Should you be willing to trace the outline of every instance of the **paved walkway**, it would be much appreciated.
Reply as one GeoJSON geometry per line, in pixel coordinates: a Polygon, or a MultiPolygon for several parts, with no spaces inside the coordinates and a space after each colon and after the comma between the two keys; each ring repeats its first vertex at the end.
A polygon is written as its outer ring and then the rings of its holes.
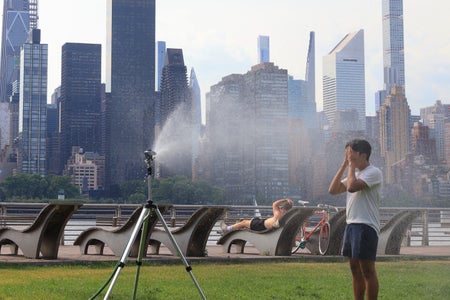
{"type": "MultiPolygon", "coordinates": [[[[78,263],[86,263],[98,261],[119,261],[120,257],[114,256],[109,249],[105,246],[104,255],[82,255],[78,246],[60,246],[58,255],[58,259],[32,259],[26,258],[22,255],[9,255],[9,249],[1,248],[0,263],[37,264],[55,264],[78,263]]],[[[323,261],[332,260],[345,260],[340,256],[328,256],[312,255],[306,251],[290,256],[270,256],[260,255],[256,249],[252,247],[245,247],[245,254],[235,253],[224,253],[221,246],[212,245],[207,247],[207,256],[198,258],[188,257],[188,261],[234,261],[251,260],[294,260],[298,259],[323,261]]],[[[429,246],[425,247],[402,247],[400,251],[400,255],[381,255],[377,257],[379,261],[395,259],[395,258],[404,259],[450,259],[450,246],[429,246]]],[[[181,258],[171,255],[167,248],[161,246],[160,255],[149,255],[143,260],[157,262],[181,262],[181,258]]],[[[133,257],[129,260],[135,260],[133,257]]]]}

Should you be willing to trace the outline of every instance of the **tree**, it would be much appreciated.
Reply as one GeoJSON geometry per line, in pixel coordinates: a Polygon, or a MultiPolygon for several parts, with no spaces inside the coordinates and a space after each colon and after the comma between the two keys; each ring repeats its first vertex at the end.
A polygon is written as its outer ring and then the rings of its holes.
{"type": "Polygon", "coordinates": [[[30,199],[41,199],[45,198],[50,199],[56,199],[58,195],[59,190],[64,189],[66,198],[72,198],[78,196],[79,192],[78,188],[71,183],[70,177],[51,175],[45,177],[35,174],[16,174],[18,175],[7,177],[1,185],[6,197],[30,199]]]}
{"type": "Polygon", "coordinates": [[[5,179],[5,180],[1,185],[4,189],[7,197],[17,197],[22,198],[33,199],[37,198],[42,199],[43,193],[47,188],[48,184],[40,175],[34,174],[19,174],[5,179]]]}
{"type": "Polygon", "coordinates": [[[193,181],[184,176],[177,176],[153,180],[152,189],[152,195],[155,202],[167,204],[187,204],[194,205],[217,204],[223,204],[224,198],[224,190],[203,180],[193,181]]]}
{"type": "Polygon", "coordinates": [[[146,198],[145,195],[147,195],[147,183],[143,180],[131,180],[120,184],[119,187],[120,193],[119,191],[120,198],[121,200],[132,203],[137,203],[142,202],[141,200],[146,198]],[[131,198],[132,194],[133,196],[131,200],[131,198]],[[141,195],[139,196],[136,195],[141,195]]]}
{"type": "Polygon", "coordinates": [[[46,198],[53,199],[57,198],[60,190],[64,190],[65,198],[72,198],[77,197],[80,193],[78,187],[74,186],[71,182],[71,178],[66,176],[48,175],[46,179],[48,183],[48,187],[45,194],[46,198]]]}

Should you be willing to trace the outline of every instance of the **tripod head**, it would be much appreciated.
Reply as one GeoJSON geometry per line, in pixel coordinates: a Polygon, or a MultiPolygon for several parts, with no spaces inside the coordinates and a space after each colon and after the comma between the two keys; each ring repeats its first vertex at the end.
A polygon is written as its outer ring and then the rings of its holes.
{"type": "Polygon", "coordinates": [[[149,149],[149,150],[144,151],[145,159],[145,161],[147,165],[147,176],[151,176],[152,174],[152,165],[154,158],[156,154],[157,153],[153,151],[149,149]]]}

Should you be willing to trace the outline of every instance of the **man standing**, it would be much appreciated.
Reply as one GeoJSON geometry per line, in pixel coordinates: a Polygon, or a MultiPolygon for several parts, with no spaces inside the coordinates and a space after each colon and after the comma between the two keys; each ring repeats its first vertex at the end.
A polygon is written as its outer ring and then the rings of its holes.
{"type": "Polygon", "coordinates": [[[343,255],[349,258],[350,267],[352,274],[353,291],[355,300],[363,300],[365,294],[368,300],[372,300],[377,299],[379,287],[375,264],[378,242],[378,236],[380,232],[380,220],[379,209],[382,180],[382,174],[380,170],[369,163],[369,159],[371,152],[371,146],[366,140],[356,139],[346,144],[345,151],[345,156],[342,164],[331,182],[329,189],[329,193],[334,195],[347,192],[346,209],[346,227],[344,236],[343,255]],[[342,179],[346,168],[347,170],[346,178],[342,179]]]}

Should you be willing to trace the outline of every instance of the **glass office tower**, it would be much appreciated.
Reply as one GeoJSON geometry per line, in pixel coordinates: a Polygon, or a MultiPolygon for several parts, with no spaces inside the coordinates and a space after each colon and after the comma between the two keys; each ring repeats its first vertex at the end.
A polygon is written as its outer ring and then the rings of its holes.
{"type": "Polygon", "coordinates": [[[61,126],[62,148],[61,152],[63,165],[67,163],[67,159],[72,155],[72,147],[76,146],[81,148],[85,151],[101,153],[101,81],[101,44],[65,43],[62,48],[61,87],[61,95],[60,99],[61,111],[61,126]]]}
{"type": "Polygon", "coordinates": [[[128,180],[142,179],[146,172],[144,151],[152,147],[154,138],[154,108],[155,86],[155,0],[108,0],[107,9],[106,92],[110,94],[106,104],[106,157],[107,187],[128,180]]]}
{"type": "Polygon", "coordinates": [[[348,34],[340,41],[328,55],[323,58],[323,106],[326,117],[331,127],[337,128],[337,124],[341,124],[340,128],[346,131],[365,131],[365,72],[364,49],[364,30],[359,31],[348,34]],[[352,119],[350,123],[348,118],[351,114],[352,119]],[[344,129],[342,122],[346,124],[344,129]],[[346,119],[338,119],[342,117],[346,119]]]}
{"type": "Polygon", "coordinates": [[[2,30],[1,53],[0,82],[0,102],[6,102],[11,95],[13,82],[19,79],[19,66],[20,48],[27,41],[31,30],[37,28],[37,0],[3,0],[3,19],[2,30]]]}
{"type": "Polygon", "coordinates": [[[19,149],[20,155],[18,163],[22,173],[38,174],[43,176],[46,175],[46,139],[47,121],[46,116],[47,94],[47,75],[48,53],[48,45],[44,44],[40,44],[40,30],[34,29],[32,33],[32,38],[31,43],[24,44],[21,52],[20,61],[20,80],[19,119],[19,136],[20,144],[19,149]]]}
{"type": "Polygon", "coordinates": [[[392,87],[397,85],[403,87],[403,92],[405,95],[404,43],[403,11],[403,0],[383,0],[382,5],[382,10],[383,18],[382,22],[383,30],[383,55],[384,77],[384,88],[389,94],[392,87]]]}
{"type": "Polygon", "coordinates": [[[258,63],[269,62],[270,62],[270,43],[269,36],[263,36],[259,35],[258,38],[257,42],[258,44],[258,63]]]}

